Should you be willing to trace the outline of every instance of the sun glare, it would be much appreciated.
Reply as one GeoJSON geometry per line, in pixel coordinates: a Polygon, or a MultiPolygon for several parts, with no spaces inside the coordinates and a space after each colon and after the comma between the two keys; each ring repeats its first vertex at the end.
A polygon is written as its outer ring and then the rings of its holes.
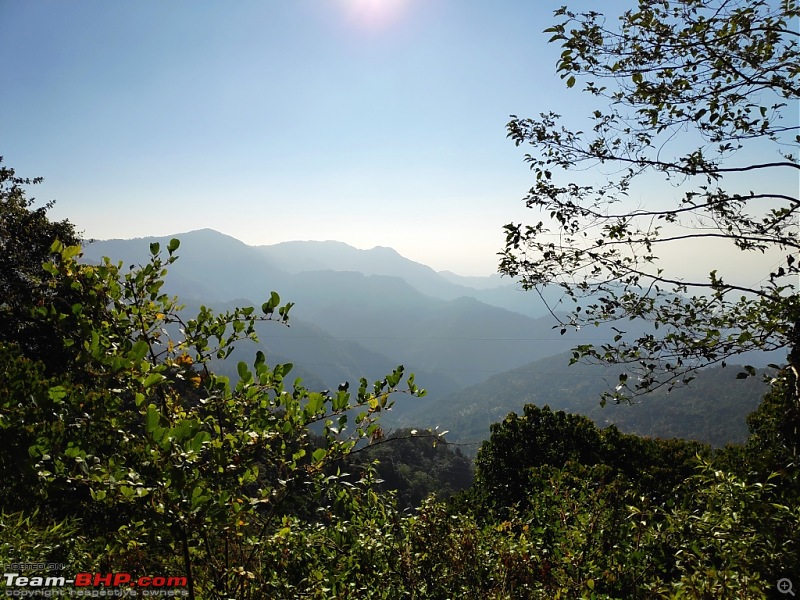
{"type": "Polygon", "coordinates": [[[342,0],[348,20],[357,27],[365,29],[381,29],[397,21],[401,16],[408,0],[342,0]]]}

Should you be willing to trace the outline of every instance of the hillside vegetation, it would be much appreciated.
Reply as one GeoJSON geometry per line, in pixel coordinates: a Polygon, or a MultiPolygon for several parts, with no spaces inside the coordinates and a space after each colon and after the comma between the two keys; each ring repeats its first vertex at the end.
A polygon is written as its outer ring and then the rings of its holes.
{"type": "Polygon", "coordinates": [[[625,370],[618,367],[577,363],[569,366],[570,354],[560,354],[539,360],[523,367],[493,376],[484,382],[452,393],[440,400],[424,407],[412,417],[420,422],[439,425],[450,430],[450,440],[466,444],[476,444],[486,438],[491,424],[501,420],[510,412],[519,412],[526,404],[549,405],[552,409],[588,416],[599,426],[615,425],[624,432],[659,438],[681,438],[700,441],[718,448],[730,443],[745,443],[748,433],[745,417],[755,409],[768,387],[764,379],[774,373],[762,370],[757,376],[745,379],[737,378],[743,367],[731,365],[698,371],[694,380],[688,385],[670,390],[663,387],[631,403],[601,405],[598,399],[603,392],[613,388],[619,381],[619,374],[625,370]]]}

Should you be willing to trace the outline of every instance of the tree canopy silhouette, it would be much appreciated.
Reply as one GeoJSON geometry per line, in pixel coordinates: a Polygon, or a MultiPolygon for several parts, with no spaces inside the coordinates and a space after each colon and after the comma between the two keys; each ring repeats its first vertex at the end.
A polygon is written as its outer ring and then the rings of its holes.
{"type": "Polygon", "coordinates": [[[627,336],[621,323],[613,342],[602,346],[585,345],[575,348],[574,358],[634,365],[637,376],[621,374],[618,388],[603,398],[620,401],[660,385],[673,385],[689,380],[694,369],[754,350],[789,350],[789,375],[796,383],[800,360],[800,301],[798,297],[798,215],[800,207],[795,181],[800,168],[794,149],[798,141],[797,101],[800,95],[796,1],[682,0],[674,2],[639,2],[638,8],[624,12],[616,28],[599,12],[573,13],[564,8],[555,12],[561,22],[546,30],[563,49],[556,68],[570,88],[583,81],[583,91],[599,101],[586,131],[569,129],[553,111],[534,118],[511,117],[507,134],[516,144],[533,146],[525,158],[536,178],[525,200],[529,208],[541,210],[545,218],[534,225],[508,224],[499,270],[520,280],[526,289],[539,291],[550,284],[563,287],[564,297],[559,306],[549,306],[561,321],[562,333],[571,327],[641,318],[654,325],[644,333],[627,336]],[[706,277],[690,278],[667,269],[658,256],[688,242],[703,242],[703,254],[719,251],[719,266],[733,252],[766,253],[770,260],[759,281],[749,286],[713,270],[706,277]],[[634,206],[628,198],[646,184],[641,204],[634,206]],[[587,170],[597,177],[587,184],[587,170]],[[567,303],[569,316],[560,312],[567,303]]]}

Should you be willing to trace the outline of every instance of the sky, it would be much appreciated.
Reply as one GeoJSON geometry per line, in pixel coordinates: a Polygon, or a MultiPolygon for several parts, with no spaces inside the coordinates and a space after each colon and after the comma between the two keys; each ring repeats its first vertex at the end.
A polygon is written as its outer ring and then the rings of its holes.
{"type": "MultiPolygon", "coordinates": [[[[339,240],[361,249],[388,245],[410,259],[465,275],[487,275],[496,272],[505,223],[538,220],[521,201],[533,182],[521,149],[505,138],[509,115],[535,116],[544,111],[588,112],[592,101],[575,88],[569,91],[554,71],[560,48],[549,44],[542,30],[554,23],[553,11],[563,0],[269,0],[226,2],[199,0],[116,2],[88,0],[77,2],[0,0],[0,155],[19,175],[46,178],[32,193],[40,201],[58,200],[50,216],[70,219],[87,238],[125,238],[170,234],[210,227],[255,246],[293,240],[339,240]]],[[[603,4],[606,11],[629,3],[617,0],[603,4]]],[[[597,6],[585,0],[571,3],[578,9],[597,6]]]]}

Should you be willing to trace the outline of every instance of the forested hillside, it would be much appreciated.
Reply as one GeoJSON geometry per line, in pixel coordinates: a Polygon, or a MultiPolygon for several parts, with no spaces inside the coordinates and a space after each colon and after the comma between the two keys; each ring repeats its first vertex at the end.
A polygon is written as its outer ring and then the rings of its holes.
{"type": "Polygon", "coordinates": [[[571,354],[558,354],[493,377],[482,383],[452,393],[426,406],[411,418],[448,429],[451,441],[474,444],[486,438],[491,424],[503,419],[506,414],[520,411],[524,405],[531,404],[588,416],[600,427],[613,424],[623,431],[650,437],[677,438],[700,441],[718,447],[731,443],[743,443],[747,436],[746,416],[755,410],[768,387],[764,380],[773,374],[768,371],[759,371],[756,377],[737,379],[744,367],[731,365],[698,371],[693,382],[668,391],[667,385],[631,403],[601,405],[598,399],[602,393],[618,385],[620,372],[626,372],[618,367],[578,363],[569,365],[571,354]]]}

